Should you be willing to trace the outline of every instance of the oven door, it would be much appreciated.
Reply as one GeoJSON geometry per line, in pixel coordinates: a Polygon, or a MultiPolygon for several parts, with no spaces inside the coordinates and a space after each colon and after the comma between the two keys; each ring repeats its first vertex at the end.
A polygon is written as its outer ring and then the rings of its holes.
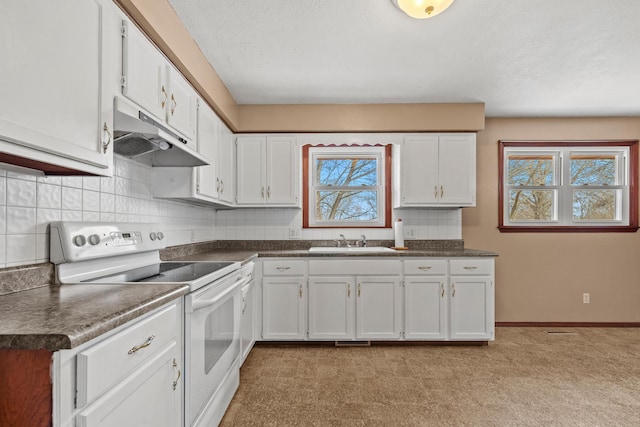
{"type": "Polygon", "coordinates": [[[185,305],[185,361],[186,365],[185,404],[187,425],[192,425],[202,411],[213,403],[215,394],[232,370],[240,352],[241,288],[246,281],[237,271],[186,296],[185,305]]]}

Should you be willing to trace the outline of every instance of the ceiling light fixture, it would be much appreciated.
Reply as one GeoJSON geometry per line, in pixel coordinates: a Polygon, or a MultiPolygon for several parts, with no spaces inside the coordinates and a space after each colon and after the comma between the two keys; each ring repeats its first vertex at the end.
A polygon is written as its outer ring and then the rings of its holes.
{"type": "Polygon", "coordinates": [[[452,4],[454,0],[391,0],[394,5],[412,18],[421,19],[430,18],[439,14],[448,8],[452,4]]]}

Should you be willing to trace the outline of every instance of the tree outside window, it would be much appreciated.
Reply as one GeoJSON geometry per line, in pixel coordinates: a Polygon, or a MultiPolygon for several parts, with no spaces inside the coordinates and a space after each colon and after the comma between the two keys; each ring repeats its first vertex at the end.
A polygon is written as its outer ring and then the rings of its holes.
{"type": "Polygon", "coordinates": [[[500,141],[500,231],[635,231],[637,227],[637,141],[542,142],[500,141]]]}

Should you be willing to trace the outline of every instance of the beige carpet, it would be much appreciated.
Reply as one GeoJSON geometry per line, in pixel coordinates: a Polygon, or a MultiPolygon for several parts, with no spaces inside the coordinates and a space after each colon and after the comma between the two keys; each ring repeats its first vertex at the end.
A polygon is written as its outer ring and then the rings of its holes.
{"type": "Polygon", "coordinates": [[[257,345],[242,368],[240,386],[222,422],[221,426],[640,426],[640,328],[497,328],[495,341],[484,347],[436,346],[401,346],[342,347],[257,345]],[[568,331],[572,334],[549,334],[545,331],[568,331]]]}

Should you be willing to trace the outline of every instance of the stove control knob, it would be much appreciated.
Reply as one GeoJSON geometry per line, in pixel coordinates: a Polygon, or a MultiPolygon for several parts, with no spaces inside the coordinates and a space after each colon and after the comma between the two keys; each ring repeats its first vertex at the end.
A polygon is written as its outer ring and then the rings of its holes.
{"type": "Polygon", "coordinates": [[[94,235],[90,235],[88,239],[89,243],[94,246],[99,244],[101,239],[100,240],[100,236],[97,234],[92,234],[94,235]]]}
{"type": "Polygon", "coordinates": [[[151,241],[155,241],[157,238],[157,234],[155,232],[151,232],[149,236],[151,241]]]}
{"type": "Polygon", "coordinates": [[[162,232],[158,232],[157,235],[158,240],[160,240],[164,239],[164,234],[162,232]]]}
{"type": "Polygon", "coordinates": [[[86,239],[84,235],[77,235],[73,237],[72,241],[75,246],[81,247],[85,245],[86,243],[86,239]]]}

